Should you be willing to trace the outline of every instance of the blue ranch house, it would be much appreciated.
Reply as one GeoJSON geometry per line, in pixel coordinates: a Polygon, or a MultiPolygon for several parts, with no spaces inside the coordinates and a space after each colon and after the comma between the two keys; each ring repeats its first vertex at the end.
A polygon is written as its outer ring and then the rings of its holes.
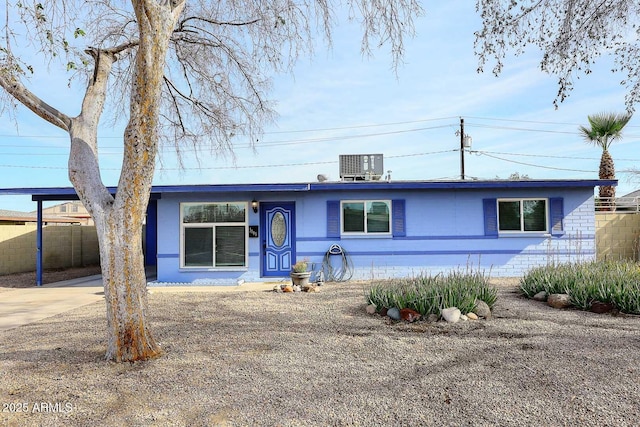
{"type": "Polygon", "coordinates": [[[287,277],[295,260],[308,259],[318,270],[328,265],[338,271],[349,270],[349,276],[358,279],[398,277],[470,267],[483,270],[494,276],[519,276],[533,267],[555,262],[589,260],[595,258],[595,227],[594,186],[613,183],[596,180],[534,180],[512,181],[379,181],[325,182],[290,184],[216,185],[166,187],[158,188],[160,196],[157,200],[157,277],[160,282],[214,282],[259,281],[287,277]]]}
{"type": "MultiPolygon", "coordinates": [[[[355,279],[389,278],[470,268],[497,276],[520,276],[531,268],[557,262],[584,261],[595,259],[595,225],[594,186],[618,184],[616,180],[553,180],[353,181],[299,183],[154,186],[149,204],[145,247],[147,264],[157,264],[157,282],[164,283],[216,284],[224,285],[287,279],[295,260],[307,259],[315,271],[340,271],[355,279]]],[[[2,194],[31,194],[41,215],[42,201],[78,199],[73,188],[1,189],[2,194]]]]}

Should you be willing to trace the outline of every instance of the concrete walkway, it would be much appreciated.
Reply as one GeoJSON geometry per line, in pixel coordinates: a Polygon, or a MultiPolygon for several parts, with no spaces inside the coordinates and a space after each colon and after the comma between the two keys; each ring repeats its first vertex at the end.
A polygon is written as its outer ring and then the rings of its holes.
{"type": "MultiPolygon", "coordinates": [[[[22,288],[0,288],[0,331],[39,321],[82,306],[104,300],[103,288],[101,275],[87,277],[75,279],[44,285],[40,287],[22,288]]],[[[275,283],[246,283],[239,286],[161,286],[149,288],[150,294],[168,292],[227,292],[250,291],[264,291],[273,289],[275,283]]]]}

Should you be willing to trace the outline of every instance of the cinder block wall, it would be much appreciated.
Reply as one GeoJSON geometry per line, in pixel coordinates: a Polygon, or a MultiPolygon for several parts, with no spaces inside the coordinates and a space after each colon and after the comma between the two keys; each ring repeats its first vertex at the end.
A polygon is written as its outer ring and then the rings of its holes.
{"type": "Polygon", "coordinates": [[[25,225],[0,225],[0,274],[8,274],[31,271],[35,271],[36,245],[36,224],[29,224],[25,225]]]}
{"type": "Polygon", "coordinates": [[[640,213],[601,212],[596,212],[596,236],[597,260],[616,260],[620,259],[639,260],[640,238],[640,213]]]}
{"type": "MultiPolygon", "coordinates": [[[[43,228],[43,265],[44,269],[78,267],[86,265],[94,265],[99,263],[99,251],[96,230],[94,226],[49,226],[43,228]]],[[[27,224],[25,225],[0,225],[0,275],[25,272],[35,271],[36,261],[36,224],[27,224]]]]}

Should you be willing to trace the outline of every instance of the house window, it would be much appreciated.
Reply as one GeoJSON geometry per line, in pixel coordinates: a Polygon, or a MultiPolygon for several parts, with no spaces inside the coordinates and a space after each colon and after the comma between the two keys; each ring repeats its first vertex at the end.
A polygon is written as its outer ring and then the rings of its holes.
{"type": "Polygon", "coordinates": [[[341,201],[341,221],[343,234],[390,234],[391,230],[390,222],[391,218],[390,211],[391,202],[388,200],[377,200],[373,201],[341,201]]]}
{"type": "Polygon", "coordinates": [[[214,267],[218,268],[247,266],[247,203],[187,203],[181,204],[181,267],[214,267]]]}
{"type": "Polygon", "coordinates": [[[548,228],[547,207],[547,203],[546,199],[498,199],[498,228],[499,232],[547,232],[548,228]]]}
{"type": "Polygon", "coordinates": [[[67,211],[67,205],[65,204],[61,205],[60,206],[60,213],[66,213],[67,211]]]}

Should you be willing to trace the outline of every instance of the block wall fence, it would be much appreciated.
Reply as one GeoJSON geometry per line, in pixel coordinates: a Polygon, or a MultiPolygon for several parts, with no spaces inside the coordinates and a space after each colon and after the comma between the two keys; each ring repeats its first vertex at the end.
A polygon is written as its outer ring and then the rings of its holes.
{"type": "MultiPolygon", "coordinates": [[[[99,264],[99,249],[96,228],[92,226],[48,226],[43,228],[43,269],[78,267],[99,264]]],[[[0,275],[35,271],[36,263],[36,224],[27,224],[25,225],[0,225],[0,275]]]]}
{"type": "Polygon", "coordinates": [[[596,234],[597,260],[617,260],[622,259],[633,260],[640,261],[640,213],[632,212],[627,213],[619,212],[596,212],[596,234]]]}

